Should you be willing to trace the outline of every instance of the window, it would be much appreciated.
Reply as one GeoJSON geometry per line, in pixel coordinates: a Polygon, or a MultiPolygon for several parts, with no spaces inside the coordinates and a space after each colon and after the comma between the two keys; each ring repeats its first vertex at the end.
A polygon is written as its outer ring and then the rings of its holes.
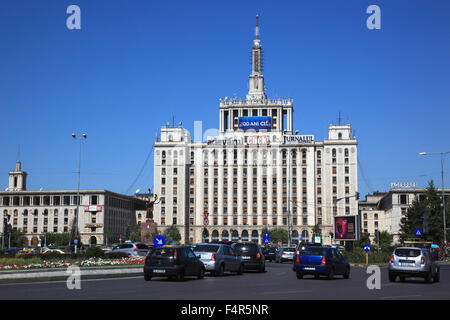
{"type": "Polygon", "coordinates": [[[399,196],[400,200],[400,204],[407,204],[408,202],[408,196],[404,194],[399,196]]]}
{"type": "Polygon", "coordinates": [[[96,195],[92,195],[91,198],[91,205],[97,205],[98,203],[98,196],[96,195]]]}

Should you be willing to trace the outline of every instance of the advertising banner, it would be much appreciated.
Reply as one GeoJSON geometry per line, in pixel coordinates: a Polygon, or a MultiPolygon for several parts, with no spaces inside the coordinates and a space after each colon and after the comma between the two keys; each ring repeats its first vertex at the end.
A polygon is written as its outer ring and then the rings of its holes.
{"type": "Polygon", "coordinates": [[[342,216],[334,218],[335,240],[359,240],[358,225],[358,216],[342,216]]]}
{"type": "Polygon", "coordinates": [[[270,117],[239,117],[238,120],[238,128],[245,131],[250,129],[255,130],[270,130],[272,127],[272,118],[270,117]]]}

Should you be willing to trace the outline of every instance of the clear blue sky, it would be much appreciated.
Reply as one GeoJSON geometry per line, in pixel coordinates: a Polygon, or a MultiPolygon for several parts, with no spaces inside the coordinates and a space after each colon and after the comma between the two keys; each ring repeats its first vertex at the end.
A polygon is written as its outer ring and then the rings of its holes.
{"type": "MultiPolygon", "coordinates": [[[[78,145],[70,133],[89,135],[83,146],[81,188],[106,189],[121,193],[153,187],[153,155],[138,180],[132,185],[153,145],[156,131],[173,117],[193,133],[193,121],[203,119],[203,128],[218,128],[218,98],[246,95],[249,71],[249,54],[253,37],[255,15],[260,14],[260,30],[265,59],[264,74],[269,97],[294,98],[294,128],[302,134],[314,134],[317,141],[326,138],[328,125],[337,120],[339,109],[344,119],[351,122],[359,143],[359,188],[362,199],[367,192],[389,190],[391,182],[416,182],[423,188],[431,178],[440,187],[440,161],[438,156],[418,156],[419,151],[450,151],[450,1],[407,1],[351,0],[283,1],[230,0],[226,1],[72,0],[1,0],[0,7],[0,185],[3,191],[8,185],[8,171],[14,169],[19,143],[23,169],[29,173],[28,189],[75,189],[77,184],[78,145]],[[368,30],[366,7],[375,3],[381,7],[381,30],[368,30]],[[68,30],[66,9],[71,3],[81,7],[81,30],[68,30]]],[[[446,186],[450,187],[450,154],[445,165],[446,186]]]]}

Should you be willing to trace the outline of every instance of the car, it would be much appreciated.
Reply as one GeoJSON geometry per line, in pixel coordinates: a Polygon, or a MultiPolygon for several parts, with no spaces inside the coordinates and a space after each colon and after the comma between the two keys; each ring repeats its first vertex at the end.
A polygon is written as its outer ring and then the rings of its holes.
{"type": "Polygon", "coordinates": [[[327,276],[328,279],[334,279],[334,275],[342,275],[344,279],[348,279],[350,274],[350,266],[348,262],[336,248],[313,246],[299,246],[297,249],[296,256],[293,269],[298,279],[302,279],[304,275],[313,275],[317,280],[321,276],[327,276]]]}
{"type": "Polygon", "coordinates": [[[146,257],[144,267],[144,280],[149,281],[154,277],[164,277],[175,278],[179,281],[183,281],[186,276],[195,276],[199,279],[203,279],[205,272],[205,267],[202,261],[194,253],[189,246],[179,246],[175,247],[155,247],[146,257]]]}
{"type": "Polygon", "coordinates": [[[255,270],[262,273],[265,272],[265,260],[264,256],[260,247],[257,243],[251,242],[238,242],[231,245],[237,255],[241,257],[244,266],[244,270],[255,270]]]}
{"type": "Polygon", "coordinates": [[[265,260],[270,261],[274,261],[276,258],[277,248],[275,247],[265,247],[262,249],[265,259],[265,260]]]}
{"type": "Polygon", "coordinates": [[[68,253],[66,252],[61,249],[55,248],[46,248],[46,250],[43,250],[42,254],[52,254],[50,253],[57,254],[64,254],[68,253]]]}
{"type": "Polygon", "coordinates": [[[241,257],[236,254],[231,246],[224,244],[202,243],[201,244],[197,244],[193,250],[194,254],[197,255],[204,264],[205,270],[213,275],[219,276],[223,276],[224,272],[234,272],[238,274],[238,275],[242,275],[244,271],[244,266],[241,257]]]}
{"type": "Polygon", "coordinates": [[[147,245],[140,243],[125,242],[116,247],[111,250],[108,250],[104,252],[107,253],[112,253],[121,252],[129,254],[131,256],[145,256],[148,254],[149,248],[147,245]]]}
{"type": "Polygon", "coordinates": [[[276,255],[275,262],[279,263],[283,263],[284,261],[288,261],[292,262],[294,258],[294,255],[296,251],[296,248],[287,247],[285,248],[279,248],[279,249],[276,255]]]}
{"type": "Polygon", "coordinates": [[[10,248],[4,248],[3,251],[4,254],[13,255],[17,254],[19,251],[20,250],[16,247],[12,247],[10,248]]]}
{"type": "Polygon", "coordinates": [[[428,248],[414,247],[396,247],[394,250],[388,264],[389,282],[396,282],[397,275],[403,283],[406,277],[423,277],[425,282],[430,283],[440,281],[440,267],[437,262],[436,256],[432,254],[428,248]]]}

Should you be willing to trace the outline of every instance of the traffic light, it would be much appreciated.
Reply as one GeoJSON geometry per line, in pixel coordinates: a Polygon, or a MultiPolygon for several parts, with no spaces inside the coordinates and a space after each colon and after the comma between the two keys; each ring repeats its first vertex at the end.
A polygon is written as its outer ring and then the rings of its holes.
{"type": "Polygon", "coordinates": [[[356,192],[356,200],[359,200],[359,192],[356,192]]]}

